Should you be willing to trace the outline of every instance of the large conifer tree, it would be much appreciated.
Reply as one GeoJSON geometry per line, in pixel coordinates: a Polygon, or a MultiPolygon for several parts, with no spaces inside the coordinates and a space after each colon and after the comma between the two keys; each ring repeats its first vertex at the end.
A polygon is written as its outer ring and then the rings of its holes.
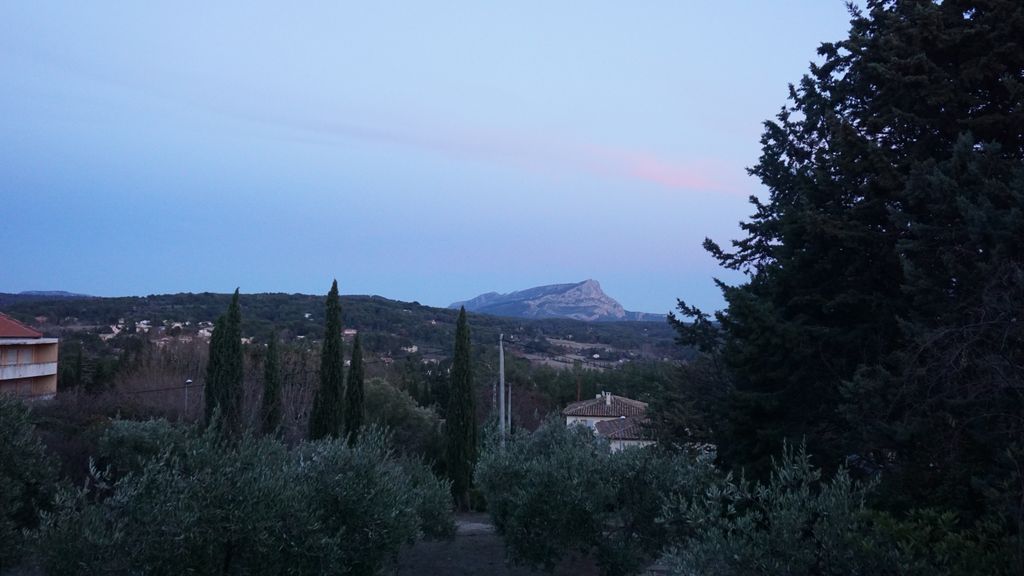
{"type": "Polygon", "coordinates": [[[244,353],[242,339],[240,301],[239,291],[237,287],[227,313],[227,338],[224,344],[226,363],[224,364],[225,374],[224,394],[223,399],[225,419],[229,430],[232,434],[238,434],[241,430],[244,369],[244,353]]]}
{"type": "MultiPolygon", "coordinates": [[[[1011,482],[1010,461],[1022,461],[1024,399],[1010,390],[1024,380],[1024,340],[1018,315],[1024,292],[1024,63],[1024,4],[1016,0],[968,1],[870,0],[864,13],[854,9],[849,38],[819,48],[824,61],[791,90],[791,102],[764,130],[761,159],[751,171],[769,190],[765,200],[752,199],[756,214],[742,226],[747,234],[726,250],[707,240],[706,247],[726,267],[747,273],[746,283],[722,287],[729,307],[719,318],[724,344],[720,352],[736,387],[729,433],[720,439],[720,453],[733,463],[758,470],[786,439],[798,444],[803,438],[826,468],[851,460],[862,469],[885,470],[886,484],[898,483],[904,506],[943,504],[975,512],[996,485],[1011,482]]],[[[1024,498],[1018,485],[1017,495],[999,505],[1019,510],[1024,498]]]]}
{"type": "Polygon", "coordinates": [[[342,431],[344,374],[341,311],[337,282],[335,279],[327,296],[325,308],[326,313],[324,338],[321,350],[321,361],[319,379],[319,387],[315,393],[309,425],[309,435],[311,439],[339,436],[342,431]]]}
{"type": "Polygon", "coordinates": [[[364,419],[364,374],[361,341],[358,333],[354,340],[350,366],[345,391],[344,416],[344,423],[345,436],[350,444],[354,444],[358,438],[364,419]]]}
{"type": "Polygon", "coordinates": [[[209,422],[215,410],[219,409],[222,429],[229,435],[237,435],[241,429],[242,390],[244,373],[241,337],[241,318],[239,298],[239,289],[235,290],[227,312],[217,320],[211,339],[207,371],[206,389],[204,390],[206,419],[209,422]]]}
{"type": "Polygon", "coordinates": [[[471,353],[469,328],[464,307],[460,311],[457,322],[453,360],[450,376],[450,392],[446,423],[446,455],[448,476],[452,481],[453,496],[461,509],[466,510],[469,505],[469,494],[477,452],[477,436],[475,398],[471,368],[471,353]]]}
{"type": "Polygon", "coordinates": [[[268,342],[264,366],[264,382],[261,406],[261,425],[263,434],[274,434],[280,429],[282,413],[280,381],[278,362],[278,347],[276,334],[272,334],[268,342]]]}

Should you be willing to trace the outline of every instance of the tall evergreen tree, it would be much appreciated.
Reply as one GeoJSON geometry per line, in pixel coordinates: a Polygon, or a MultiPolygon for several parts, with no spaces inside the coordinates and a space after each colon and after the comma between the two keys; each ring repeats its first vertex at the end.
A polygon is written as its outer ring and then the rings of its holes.
{"type": "Polygon", "coordinates": [[[277,336],[274,332],[268,341],[264,366],[264,382],[261,406],[261,425],[263,434],[276,434],[281,426],[282,412],[277,336]]]}
{"type": "MultiPolygon", "coordinates": [[[[1024,378],[1024,340],[1017,311],[1024,291],[1024,81],[1024,5],[1018,0],[959,1],[869,0],[865,11],[853,10],[849,38],[819,47],[823,62],[790,91],[790,104],[764,129],[761,160],[750,170],[769,190],[766,200],[752,199],[756,213],[743,226],[746,235],[726,250],[707,240],[705,246],[725,267],[746,273],[746,283],[722,287],[729,308],[718,316],[722,339],[721,356],[735,387],[728,435],[719,443],[720,453],[733,463],[760,470],[785,438],[797,444],[803,439],[825,467],[839,465],[852,456],[858,467],[885,471],[887,483],[898,482],[909,506],[942,504],[968,511],[982,507],[993,486],[1017,483],[1016,495],[1000,504],[1024,523],[1019,466],[1024,448],[1024,399],[1014,390],[1024,378]]],[[[695,311],[681,302],[681,312],[693,318],[695,311]]]]}
{"type": "Polygon", "coordinates": [[[358,333],[354,340],[350,366],[345,391],[344,416],[344,423],[345,436],[350,444],[354,444],[358,438],[365,417],[364,398],[364,372],[360,337],[358,333]]]}
{"type": "Polygon", "coordinates": [[[469,506],[469,491],[472,481],[472,474],[477,454],[477,432],[475,398],[471,369],[471,359],[470,336],[466,313],[464,307],[460,309],[457,323],[453,361],[451,368],[449,398],[446,423],[446,455],[448,476],[452,481],[453,496],[461,509],[467,510],[469,506]]]}
{"type": "Polygon", "coordinates": [[[242,391],[244,374],[239,289],[235,290],[227,313],[218,319],[211,338],[206,387],[204,394],[206,401],[206,417],[209,422],[215,410],[219,409],[222,428],[227,435],[237,435],[241,430],[242,417],[241,413],[242,391]]]}
{"type": "Polygon", "coordinates": [[[309,435],[311,439],[317,439],[339,436],[342,431],[344,374],[341,311],[337,282],[335,279],[327,296],[326,307],[325,332],[321,350],[321,361],[319,378],[320,382],[314,397],[310,421],[309,435]]]}
{"type": "Polygon", "coordinates": [[[224,349],[225,361],[223,365],[224,373],[224,380],[222,390],[222,398],[223,412],[227,429],[232,434],[237,434],[241,431],[244,369],[240,306],[239,297],[239,289],[235,289],[226,317],[226,337],[224,343],[224,349]]]}

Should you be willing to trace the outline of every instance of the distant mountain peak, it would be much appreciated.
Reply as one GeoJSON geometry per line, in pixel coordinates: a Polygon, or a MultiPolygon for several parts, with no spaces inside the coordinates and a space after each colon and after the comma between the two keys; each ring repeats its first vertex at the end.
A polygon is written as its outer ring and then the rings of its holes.
{"type": "Polygon", "coordinates": [[[500,316],[528,318],[567,318],[586,321],[662,320],[664,316],[626,311],[621,304],[604,292],[597,280],[588,279],[583,281],[574,283],[545,285],[504,294],[489,292],[468,300],[452,303],[449,308],[458,308],[463,305],[468,311],[500,316]]]}
{"type": "Polygon", "coordinates": [[[59,298],[86,298],[91,296],[59,290],[30,290],[28,291],[22,291],[18,293],[18,295],[25,296],[35,296],[59,298]]]}

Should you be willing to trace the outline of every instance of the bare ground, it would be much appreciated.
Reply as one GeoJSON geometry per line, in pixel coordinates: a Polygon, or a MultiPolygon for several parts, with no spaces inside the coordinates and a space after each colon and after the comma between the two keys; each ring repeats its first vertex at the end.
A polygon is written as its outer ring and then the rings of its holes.
{"type": "MultiPolygon", "coordinates": [[[[420,542],[404,550],[400,555],[394,572],[395,576],[462,576],[477,575],[500,576],[540,576],[548,573],[521,566],[515,566],[507,561],[504,543],[500,536],[496,534],[487,514],[471,513],[457,516],[457,534],[451,542],[420,542]]],[[[591,576],[599,574],[593,562],[586,559],[570,559],[561,563],[553,573],[557,576],[591,576]]]]}

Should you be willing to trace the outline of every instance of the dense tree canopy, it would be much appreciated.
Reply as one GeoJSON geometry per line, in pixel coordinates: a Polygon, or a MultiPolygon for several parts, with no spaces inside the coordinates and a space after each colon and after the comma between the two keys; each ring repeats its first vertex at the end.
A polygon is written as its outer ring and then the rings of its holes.
{"type": "MultiPolygon", "coordinates": [[[[727,430],[719,439],[721,453],[730,464],[761,472],[784,439],[802,440],[828,469],[846,463],[863,472],[882,472],[893,506],[944,505],[968,514],[999,511],[1020,522],[1020,463],[1024,441],[1024,336],[1019,319],[1024,286],[1024,31],[1024,5],[1016,0],[967,1],[871,0],[864,11],[854,9],[849,38],[820,46],[821,61],[790,92],[790,103],[764,129],[761,160],[750,170],[768,189],[764,199],[752,198],[755,213],[743,226],[746,235],[726,250],[708,239],[704,246],[727,268],[747,273],[744,284],[722,287],[729,308],[718,316],[720,334],[708,323],[680,327],[688,339],[716,349],[734,386],[727,430]]],[[[700,318],[699,313],[680,302],[682,313],[700,318]]]]}

